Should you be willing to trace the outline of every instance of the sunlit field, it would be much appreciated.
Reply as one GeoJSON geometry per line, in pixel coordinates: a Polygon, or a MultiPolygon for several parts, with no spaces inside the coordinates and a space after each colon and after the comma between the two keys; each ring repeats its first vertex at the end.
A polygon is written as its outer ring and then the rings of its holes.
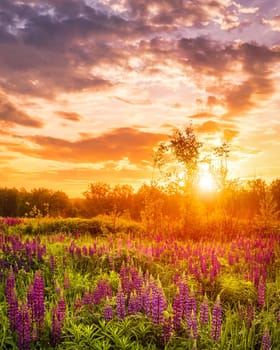
{"type": "Polygon", "coordinates": [[[82,220],[66,221],[61,230],[63,220],[47,219],[10,219],[1,220],[0,249],[1,326],[0,333],[1,349],[197,349],[280,349],[280,237],[278,231],[252,232],[246,236],[239,231],[231,240],[222,239],[180,240],[171,235],[149,234],[138,224],[128,221],[113,227],[108,219],[87,220],[87,229],[80,231],[82,220]],[[52,224],[57,230],[48,231],[52,224]]]}

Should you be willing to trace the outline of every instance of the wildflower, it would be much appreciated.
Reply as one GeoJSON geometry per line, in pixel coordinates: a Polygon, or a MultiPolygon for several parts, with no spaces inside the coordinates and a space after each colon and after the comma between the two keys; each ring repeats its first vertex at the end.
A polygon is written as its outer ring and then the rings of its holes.
{"type": "Polygon", "coordinates": [[[208,324],[209,316],[209,310],[208,299],[206,295],[205,295],[202,304],[201,302],[200,311],[200,324],[203,326],[208,324]]]}
{"type": "Polygon", "coordinates": [[[180,292],[178,292],[175,297],[173,303],[173,309],[174,313],[173,320],[173,327],[175,331],[180,331],[182,327],[181,323],[183,311],[183,302],[182,297],[180,292]]]}
{"type": "Polygon", "coordinates": [[[63,324],[65,317],[66,309],[66,305],[65,300],[63,296],[62,295],[58,302],[58,304],[53,307],[52,312],[52,328],[51,341],[51,345],[55,347],[56,346],[58,345],[60,341],[63,324]]]}
{"type": "Polygon", "coordinates": [[[10,327],[14,331],[16,327],[16,319],[18,311],[18,302],[15,290],[15,281],[14,274],[12,269],[10,269],[9,274],[7,278],[5,287],[6,301],[8,305],[8,311],[10,327]]]}
{"type": "Polygon", "coordinates": [[[258,304],[261,309],[264,307],[265,301],[265,286],[263,280],[260,280],[259,284],[258,285],[258,304]]]}
{"type": "Polygon", "coordinates": [[[172,320],[171,317],[167,317],[169,318],[165,318],[163,324],[163,340],[164,344],[166,344],[170,341],[171,335],[172,324],[172,320]]]}
{"type": "Polygon", "coordinates": [[[69,276],[65,271],[64,276],[64,289],[70,289],[70,281],[69,276]]]}
{"type": "Polygon", "coordinates": [[[54,270],[56,266],[55,258],[53,254],[51,254],[49,260],[50,268],[51,272],[54,272],[54,270]]]}
{"type": "Polygon", "coordinates": [[[163,320],[163,313],[165,305],[165,302],[162,290],[161,289],[157,287],[158,288],[154,288],[152,292],[152,316],[154,324],[160,324],[163,320]]]}
{"type": "Polygon", "coordinates": [[[125,300],[124,292],[123,292],[122,288],[119,288],[116,298],[116,309],[117,315],[119,319],[120,320],[124,319],[126,315],[125,300]]]}
{"type": "Polygon", "coordinates": [[[42,274],[40,270],[35,273],[33,288],[33,310],[34,320],[39,330],[42,331],[44,327],[45,308],[44,301],[44,280],[42,274]]]}
{"type": "Polygon", "coordinates": [[[100,279],[94,291],[93,296],[93,300],[94,304],[99,304],[102,300],[103,299],[107,297],[107,296],[110,297],[112,296],[112,288],[110,282],[104,279],[100,279]]]}
{"type": "Polygon", "coordinates": [[[128,303],[128,314],[131,315],[135,314],[136,313],[141,310],[141,305],[139,300],[139,296],[137,295],[135,291],[130,295],[130,297],[128,303]]]}
{"type": "Polygon", "coordinates": [[[271,345],[270,336],[268,330],[265,330],[264,335],[263,333],[261,348],[263,350],[269,350],[271,349],[271,345]]]}
{"type": "Polygon", "coordinates": [[[250,305],[247,305],[246,314],[246,322],[248,327],[250,328],[252,325],[254,318],[255,318],[254,307],[252,304],[248,304],[250,305]]]}
{"type": "Polygon", "coordinates": [[[220,298],[218,297],[214,305],[212,312],[212,319],[211,336],[215,341],[219,341],[220,339],[221,332],[222,318],[222,310],[220,300],[220,298]]]}
{"type": "Polygon", "coordinates": [[[191,319],[191,327],[192,335],[194,339],[197,339],[198,335],[198,331],[197,322],[196,316],[194,310],[192,310],[191,319]]]}
{"type": "Polygon", "coordinates": [[[108,322],[113,319],[113,311],[112,307],[107,300],[105,307],[104,308],[104,317],[106,321],[107,322],[108,322]]]}
{"type": "Polygon", "coordinates": [[[30,323],[30,319],[27,305],[26,303],[22,303],[22,304],[18,311],[16,329],[18,337],[18,346],[20,350],[29,350],[30,348],[31,343],[30,328],[31,330],[30,323]]]}

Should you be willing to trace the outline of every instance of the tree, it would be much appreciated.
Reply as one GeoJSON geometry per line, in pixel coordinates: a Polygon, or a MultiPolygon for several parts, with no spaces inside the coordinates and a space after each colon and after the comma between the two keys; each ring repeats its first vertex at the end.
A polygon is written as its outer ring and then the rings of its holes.
{"type": "Polygon", "coordinates": [[[200,153],[200,148],[202,147],[202,143],[198,141],[193,129],[192,126],[188,126],[183,130],[175,129],[175,130],[169,141],[161,143],[158,148],[155,155],[155,163],[161,170],[163,166],[170,164],[175,161],[176,162],[183,166],[185,173],[185,182],[189,190],[192,189],[198,170],[198,165],[200,153]],[[167,154],[171,156],[168,161],[165,157],[167,154]]]}
{"type": "Polygon", "coordinates": [[[105,183],[99,182],[95,183],[90,183],[89,188],[84,194],[85,198],[86,196],[87,212],[87,216],[91,217],[94,216],[101,214],[109,214],[109,213],[112,209],[112,204],[110,200],[109,196],[111,189],[110,185],[105,183]]]}
{"type": "MultiPolygon", "coordinates": [[[[280,179],[275,179],[271,184],[271,192],[274,202],[275,200],[276,206],[278,213],[280,213],[280,179]]],[[[280,214],[278,214],[278,218],[280,219],[280,214]]]]}
{"type": "Polygon", "coordinates": [[[226,183],[226,179],[228,172],[227,159],[229,156],[230,151],[230,147],[228,143],[227,142],[223,142],[222,145],[214,148],[214,154],[220,161],[219,167],[217,172],[215,175],[215,177],[219,180],[221,188],[224,188],[226,183]]]}

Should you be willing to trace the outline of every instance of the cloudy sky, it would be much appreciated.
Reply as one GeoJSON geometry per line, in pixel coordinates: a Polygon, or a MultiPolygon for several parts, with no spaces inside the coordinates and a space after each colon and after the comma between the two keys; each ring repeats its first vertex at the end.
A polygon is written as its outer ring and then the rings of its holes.
{"type": "Polygon", "coordinates": [[[64,191],[71,196],[81,196],[90,182],[129,183],[138,186],[151,179],[154,147],[171,134],[174,127],[183,127],[191,121],[206,150],[226,140],[231,144],[230,176],[235,178],[262,177],[268,180],[280,176],[280,0],[99,0],[0,0],[0,186],[22,188],[45,187],[64,191]]]}

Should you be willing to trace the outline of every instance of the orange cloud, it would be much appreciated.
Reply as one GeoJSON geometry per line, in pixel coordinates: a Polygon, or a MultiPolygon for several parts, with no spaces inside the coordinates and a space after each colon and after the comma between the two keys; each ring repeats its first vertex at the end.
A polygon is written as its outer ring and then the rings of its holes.
{"type": "Polygon", "coordinates": [[[162,134],[158,134],[140,131],[132,128],[119,128],[98,136],[89,138],[83,138],[76,141],[72,141],[46,136],[30,136],[26,138],[33,143],[35,147],[29,147],[15,143],[4,143],[9,151],[17,152],[26,155],[37,158],[60,161],[64,161],[78,163],[91,163],[103,161],[117,161],[126,157],[132,162],[136,164],[141,163],[143,160],[152,159],[152,149],[159,142],[167,138],[167,136],[162,134]]]}

